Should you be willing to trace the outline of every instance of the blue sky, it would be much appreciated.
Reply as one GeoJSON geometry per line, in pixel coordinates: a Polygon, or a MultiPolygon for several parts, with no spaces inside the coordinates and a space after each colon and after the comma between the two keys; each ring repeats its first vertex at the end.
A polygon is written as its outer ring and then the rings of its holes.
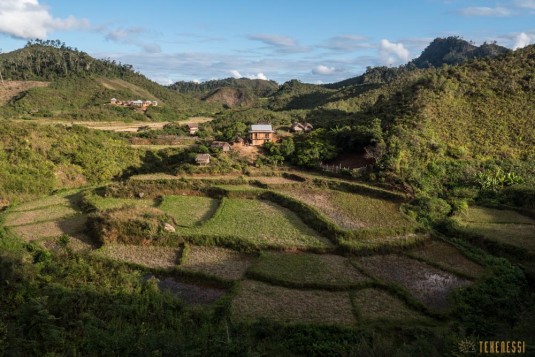
{"type": "Polygon", "coordinates": [[[282,0],[256,1],[252,0],[231,0],[177,1],[171,0],[131,1],[0,0],[0,47],[4,53],[19,48],[32,38],[57,39],[99,58],[110,58],[134,65],[135,69],[160,83],[167,84],[179,80],[203,81],[217,78],[238,77],[273,79],[280,83],[294,78],[311,83],[328,83],[359,75],[369,66],[385,65],[396,66],[418,56],[431,40],[437,37],[456,35],[479,44],[492,40],[512,49],[535,43],[535,0],[447,0],[377,1],[337,0],[326,1],[282,0]]]}

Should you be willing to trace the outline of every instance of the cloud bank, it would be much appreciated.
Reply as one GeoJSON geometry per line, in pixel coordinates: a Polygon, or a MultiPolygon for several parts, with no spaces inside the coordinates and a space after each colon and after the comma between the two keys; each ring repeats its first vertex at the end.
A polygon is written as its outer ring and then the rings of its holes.
{"type": "Polygon", "coordinates": [[[379,53],[382,63],[388,66],[408,62],[410,55],[409,51],[405,47],[402,43],[393,43],[386,39],[381,39],[379,46],[379,53]]]}
{"type": "Polygon", "coordinates": [[[0,32],[14,38],[23,39],[32,39],[36,38],[43,39],[47,38],[48,34],[56,30],[72,30],[90,27],[89,21],[85,19],[78,19],[72,16],[64,19],[54,18],[50,13],[47,7],[40,4],[38,0],[0,0],[0,32]]]}

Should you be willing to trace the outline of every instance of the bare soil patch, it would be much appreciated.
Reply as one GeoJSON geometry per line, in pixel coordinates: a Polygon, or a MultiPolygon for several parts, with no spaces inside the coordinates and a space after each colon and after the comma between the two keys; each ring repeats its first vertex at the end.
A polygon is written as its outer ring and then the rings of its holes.
{"type": "Polygon", "coordinates": [[[51,82],[29,81],[4,81],[4,86],[0,85],[0,106],[6,103],[14,97],[20,93],[32,88],[37,87],[47,87],[51,82]]]}
{"type": "Polygon", "coordinates": [[[254,257],[228,249],[216,247],[210,247],[190,246],[187,254],[184,260],[180,266],[184,270],[203,273],[204,274],[211,275],[228,280],[241,279],[254,260],[254,257]]]}
{"type": "Polygon", "coordinates": [[[151,268],[173,269],[176,265],[179,252],[179,249],[170,247],[150,246],[143,246],[127,245],[114,244],[110,245],[106,245],[99,249],[95,254],[116,260],[145,266],[151,268]]]}
{"type": "Polygon", "coordinates": [[[469,280],[463,279],[419,261],[395,254],[357,258],[355,261],[373,276],[382,280],[398,284],[405,288],[417,299],[430,308],[436,310],[445,310],[449,308],[448,296],[451,291],[456,288],[473,284],[469,280]]]}
{"type": "Polygon", "coordinates": [[[331,325],[354,325],[356,320],[353,314],[349,292],[336,292],[316,290],[298,290],[275,286],[251,280],[245,280],[240,283],[239,292],[232,302],[231,315],[234,320],[255,320],[263,318],[284,323],[307,323],[331,325]]]}

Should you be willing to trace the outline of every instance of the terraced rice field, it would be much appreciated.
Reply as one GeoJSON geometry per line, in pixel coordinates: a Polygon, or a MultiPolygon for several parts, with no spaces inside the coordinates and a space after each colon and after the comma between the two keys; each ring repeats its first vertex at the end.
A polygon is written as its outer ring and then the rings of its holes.
{"type": "Polygon", "coordinates": [[[434,263],[447,270],[452,270],[473,278],[478,278],[483,273],[484,268],[478,264],[470,260],[464,256],[453,246],[444,242],[438,241],[430,241],[423,245],[413,249],[408,252],[409,255],[426,261],[434,263]]]}
{"type": "Polygon", "coordinates": [[[27,211],[17,211],[10,214],[7,216],[5,224],[7,226],[15,226],[29,224],[46,221],[58,219],[69,216],[75,215],[78,211],[73,208],[64,204],[58,204],[60,205],[48,206],[44,206],[44,207],[27,211]]]}
{"type": "Polygon", "coordinates": [[[420,313],[408,307],[404,302],[397,298],[382,290],[371,288],[367,288],[356,291],[353,295],[353,300],[359,321],[371,321],[384,320],[404,322],[430,322],[431,319],[420,313]]]}
{"type": "Polygon", "coordinates": [[[111,245],[105,245],[93,253],[97,255],[119,261],[136,264],[152,268],[172,269],[176,266],[179,252],[177,248],[154,246],[144,246],[126,245],[115,244],[111,245]]]}
{"type": "Polygon", "coordinates": [[[255,258],[251,256],[228,249],[216,247],[210,247],[190,246],[180,266],[181,269],[213,276],[227,280],[236,280],[242,278],[247,270],[253,262],[255,258]]]}
{"type": "Polygon", "coordinates": [[[287,283],[298,286],[314,285],[334,287],[349,287],[371,280],[353,267],[348,259],[340,256],[327,254],[283,253],[266,252],[261,254],[260,258],[249,271],[250,275],[261,278],[263,280],[287,283]]]}
{"type": "Polygon", "coordinates": [[[191,305],[207,305],[215,302],[225,294],[226,290],[218,288],[183,282],[170,277],[162,277],[160,278],[152,274],[148,274],[143,279],[147,281],[153,281],[161,291],[170,293],[178,297],[185,303],[191,305]]]}
{"type": "Polygon", "coordinates": [[[236,321],[249,321],[263,318],[284,323],[299,323],[350,325],[356,324],[356,320],[353,314],[349,292],[336,292],[317,290],[298,290],[281,287],[250,280],[245,280],[240,283],[237,295],[232,302],[231,311],[232,319],[236,321]]]}
{"type": "Polygon", "coordinates": [[[332,244],[328,240],[306,225],[291,211],[287,209],[266,201],[239,199],[231,199],[223,198],[220,207],[213,217],[200,227],[188,228],[179,227],[177,232],[192,236],[201,235],[231,237],[242,240],[260,248],[297,249],[305,249],[309,248],[324,249],[330,248],[332,244]]]}
{"type": "Polygon", "coordinates": [[[124,207],[125,206],[148,207],[152,207],[155,205],[155,201],[150,199],[141,199],[123,198],[103,197],[95,194],[93,195],[89,195],[83,198],[85,201],[99,210],[104,210],[124,207]]]}
{"type": "Polygon", "coordinates": [[[191,227],[197,225],[211,217],[217,209],[219,205],[219,201],[211,198],[199,196],[165,196],[158,208],[162,210],[174,218],[177,224],[184,227],[191,227]]]}
{"type": "Polygon", "coordinates": [[[467,232],[481,235],[488,239],[525,249],[531,253],[535,253],[535,220],[510,210],[500,210],[481,207],[470,207],[467,212],[466,216],[463,220],[464,228],[467,232]]]}
{"type": "Polygon", "coordinates": [[[292,189],[281,189],[280,192],[294,198],[302,201],[316,208],[317,209],[341,228],[350,229],[372,228],[383,227],[390,228],[408,226],[412,224],[401,214],[399,204],[391,201],[350,193],[333,190],[307,189],[292,189]]]}
{"type": "Polygon", "coordinates": [[[30,241],[45,238],[59,237],[64,234],[69,235],[74,235],[85,231],[86,227],[87,215],[78,215],[72,217],[50,221],[47,221],[39,223],[11,227],[12,231],[14,232],[25,240],[30,241]]]}
{"type": "Polygon", "coordinates": [[[355,258],[355,262],[363,268],[371,275],[378,279],[391,283],[397,284],[403,287],[414,297],[430,309],[442,311],[449,309],[448,295],[453,289],[465,286],[470,285],[470,281],[431,266],[422,262],[399,255],[390,254],[388,255],[379,255],[367,257],[355,258]]]}

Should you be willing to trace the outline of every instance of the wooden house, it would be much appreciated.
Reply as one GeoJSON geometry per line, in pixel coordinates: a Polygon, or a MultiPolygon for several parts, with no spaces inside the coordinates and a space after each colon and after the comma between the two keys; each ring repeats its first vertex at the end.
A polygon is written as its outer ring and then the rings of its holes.
{"type": "Polygon", "coordinates": [[[201,166],[205,166],[209,164],[210,162],[210,158],[211,158],[210,154],[197,154],[195,160],[197,164],[201,166]]]}
{"type": "Polygon", "coordinates": [[[190,135],[194,135],[199,129],[198,124],[187,124],[187,125],[189,132],[190,135]]]}
{"type": "Polygon", "coordinates": [[[291,128],[290,128],[292,132],[300,133],[305,132],[305,133],[309,132],[313,130],[313,128],[312,124],[308,123],[302,123],[296,122],[292,124],[291,128]]]}
{"type": "Polygon", "coordinates": [[[222,152],[229,152],[231,149],[231,147],[229,143],[228,142],[220,141],[213,141],[211,145],[212,148],[217,148],[221,149],[222,152]]]}
{"type": "Polygon", "coordinates": [[[251,125],[249,132],[249,138],[251,145],[256,146],[262,145],[267,142],[273,141],[274,134],[274,130],[272,129],[272,125],[268,124],[259,124],[255,125],[251,125]]]}

